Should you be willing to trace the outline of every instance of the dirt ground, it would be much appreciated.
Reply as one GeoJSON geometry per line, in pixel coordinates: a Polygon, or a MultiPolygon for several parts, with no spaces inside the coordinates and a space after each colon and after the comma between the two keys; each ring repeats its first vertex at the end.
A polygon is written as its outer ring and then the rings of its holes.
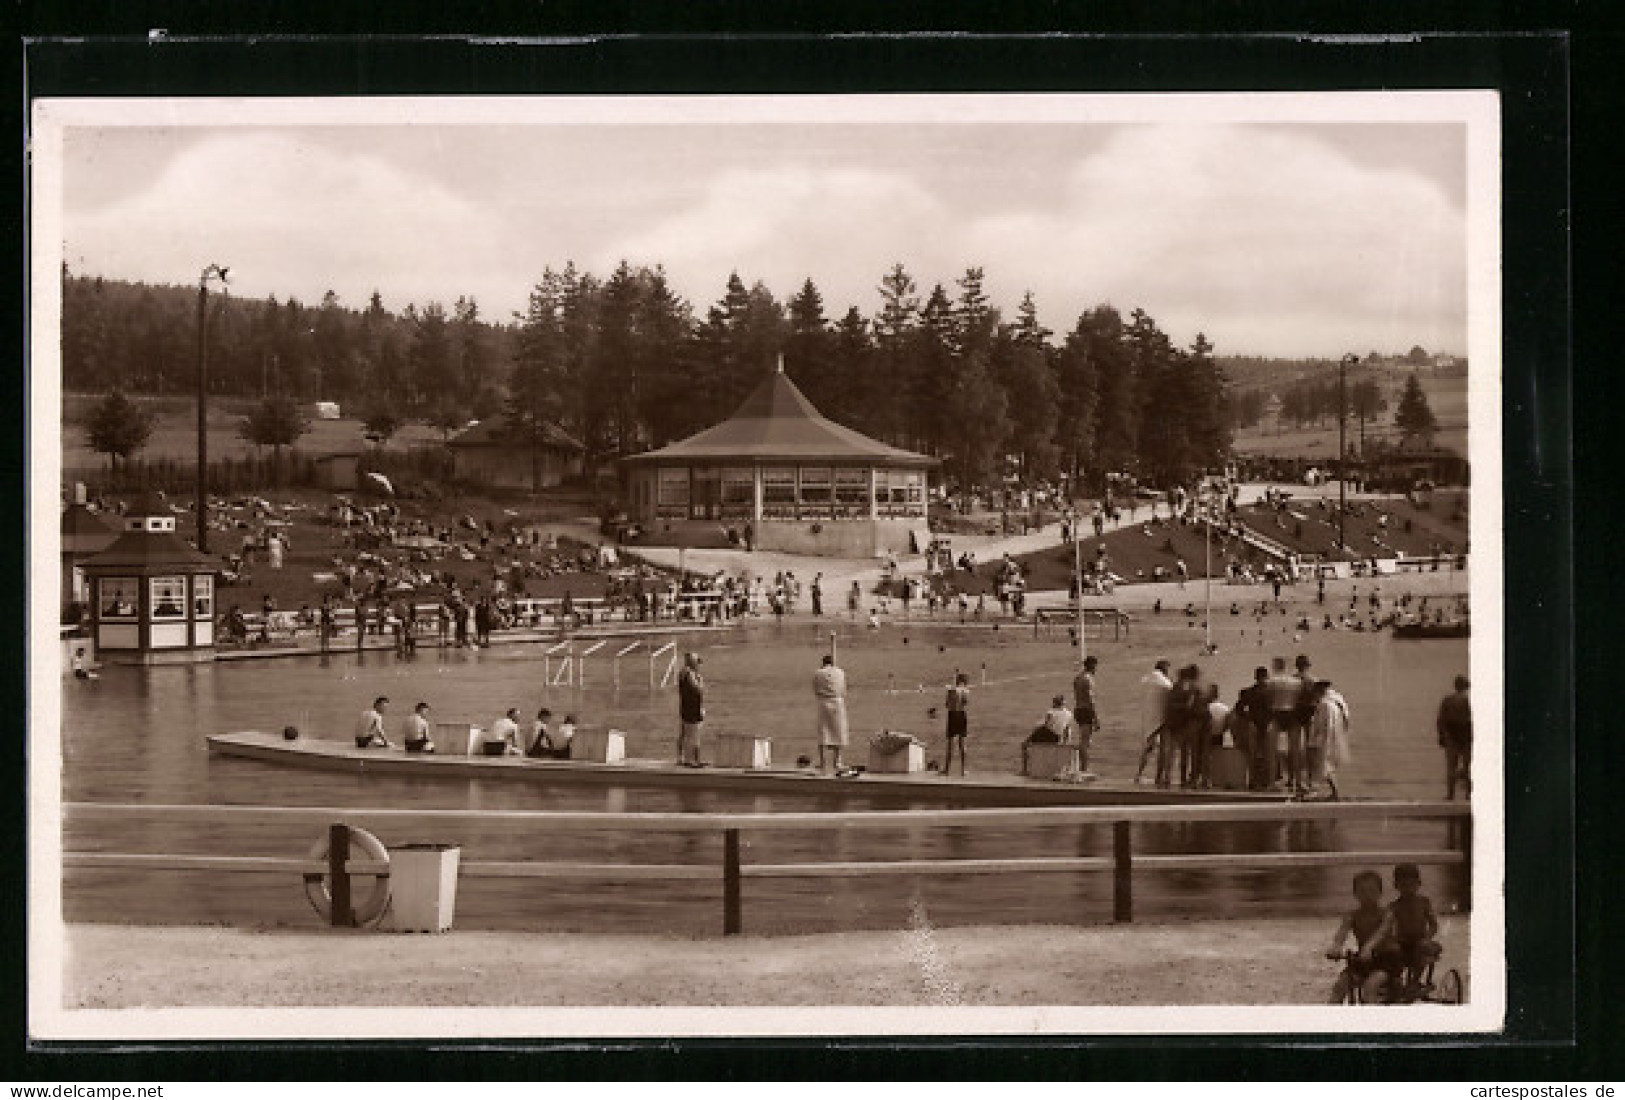
{"type": "MultiPolygon", "coordinates": [[[[323,1007],[354,1005],[493,1006],[956,1006],[1310,1004],[1322,1002],[1339,967],[1322,956],[1334,926],[1323,919],[1216,921],[1124,926],[932,927],[922,912],[907,930],[779,937],[685,938],[678,936],[456,932],[435,936],[351,932],[69,925],[65,933],[64,1005],[69,1008],[222,1006],[323,1007]]],[[[1440,935],[1446,965],[1466,971],[1468,925],[1466,917],[1445,917],[1440,935]]]]}

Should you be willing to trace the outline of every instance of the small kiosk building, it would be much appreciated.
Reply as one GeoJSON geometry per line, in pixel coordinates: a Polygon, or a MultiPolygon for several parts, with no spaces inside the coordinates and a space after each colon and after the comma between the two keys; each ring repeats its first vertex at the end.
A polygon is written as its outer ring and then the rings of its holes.
{"type": "Polygon", "coordinates": [[[99,659],[115,662],[149,664],[207,661],[214,658],[214,632],[216,567],[213,561],[188,545],[177,535],[175,516],[159,497],[149,495],[132,502],[124,518],[123,532],[105,550],[80,563],[91,585],[91,629],[99,659]]]}

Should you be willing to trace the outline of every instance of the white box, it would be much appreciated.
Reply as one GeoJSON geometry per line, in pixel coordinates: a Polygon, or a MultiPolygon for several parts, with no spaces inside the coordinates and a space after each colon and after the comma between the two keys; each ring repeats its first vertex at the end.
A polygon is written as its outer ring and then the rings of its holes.
{"type": "Polygon", "coordinates": [[[571,740],[570,759],[605,764],[616,764],[625,761],[625,736],[621,731],[578,731],[571,740]]]}
{"type": "Polygon", "coordinates": [[[478,728],[467,722],[436,722],[432,738],[438,755],[469,755],[478,752],[476,735],[478,728]]]}
{"type": "Polygon", "coordinates": [[[873,773],[900,774],[919,772],[924,770],[924,747],[916,743],[894,753],[882,753],[871,744],[869,752],[868,770],[873,773]]]}
{"type": "Polygon", "coordinates": [[[432,844],[410,844],[390,850],[390,903],[385,930],[401,932],[443,932],[451,929],[454,917],[457,882],[460,863],[460,848],[454,845],[432,844]]]}
{"type": "Polygon", "coordinates": [[[1047,779],[1067,771],[1078,769],[1080,759],[1078,746],[1064,744],[1037,743],[1026,746],[1027,769],[1025,774],[1029,777],[1047,779]]]}
{"type": "Polygon", "coordinates": [[[715,751],[712,764],[722,767],[749,769],[763,769],[771,767],[771,739],[748,735],[725,734],[715,738],[715,751]]]}

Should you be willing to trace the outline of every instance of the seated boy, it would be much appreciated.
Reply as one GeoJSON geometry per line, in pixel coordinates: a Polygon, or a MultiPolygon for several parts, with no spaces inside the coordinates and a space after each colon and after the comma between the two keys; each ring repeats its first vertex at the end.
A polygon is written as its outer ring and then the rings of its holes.
{"type": "Polygon", "coordinates": [[[1381,877],[1377,872],[1366,870],[1354,875],[1353,892],[1359,905],[1344,916],[1325,955],[1330,959],[1343,959],[1345,941],[1351,934],[1354,938],[1356,954],[1348,960],[1347,969],[1336,979],[1328,1003],[1341,1004],[1349,999],[1351,982],[1357,982],[1364,993],[1366,1003],[1375,1003],[1380,1000],[1387,982],[1387,974],[1374,963],[1373,952],[1379,942],[1377,938],[1389,914],[1380,903],[1384,885],[1381,877]]]}
{"type": "Polygon", "coordinates": [[[1377,955],[1380,964],[1406,983],[1417,983],[1430,965],[1443,951],[1435,939],[1439,926],[1430,899],[1420,894],[1421,876],[1416,864],[1406,863],[1395,866],[1392,879],[1400,896],[1388,907],[1388,914],[1379,933],[1377,955]]]}

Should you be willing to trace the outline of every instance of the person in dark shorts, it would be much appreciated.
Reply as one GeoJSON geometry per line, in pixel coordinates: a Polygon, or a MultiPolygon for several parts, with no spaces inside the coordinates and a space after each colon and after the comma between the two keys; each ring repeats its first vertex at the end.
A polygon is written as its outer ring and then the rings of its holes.
{"type": "Polygon", "coordinates": [[[1348,961],[1347,970],[1339,976],[1332,988],[1329,1003],[1340,1004],[1348,999],[1351,983],[1358,983],[1368,1003],[1377,1003],[1382,999],[1388,976],[1375,963],[1373,953],[1378,945],[1378,935],[1387,919],[1388,912],[1381,904],[1383,881],[1378,872],[1367,870],[1355,874],[1353,881],[1353,891],[1358,903],[1357,907],[1345,914],[1326,953],[1329,959],[1342,959],[1345,941],[1352,935],[1355,942],[1356,955],[1348,961]]]}
{"type": "Polygon", "coordinates": [[[946,758],[943,771],[944,776],[950,773],[957,743],[962,776],[966,769],[965,739],[968,734],[968,709],[970,698],[967,675],[961,671],[956,676],[954,684],[949,687],[946,698],[946,758]]]}
{"type": "Polygon", "coordinates": [[[1442,950],[1436,940],[1439,925],[1430,899],[1420,893],[1421,877],[1416,863],[1401,863],[1393,869],[1393,883],[1400,896],[1388,906],[1388,914],[1378,934],[1378,945],[1374,953],[1377,963],[1401,981],[1418,982],[1425,971],[1441,954],[1442,950]]]}
{"type": "Polygon", "coordinates": [[[1464,676],[1457,676],[1454,681],[1454,692],[1442,699],[1437,718],[1438,743],[1445,750],[1447,777],[1447,800],[1454,800],[1458,779],[1462,785],[1464,797],[1471,799],[1472,718],[1469,697],[1469,679],[1464,676]]]}
{"type": "Polygon", "coordinates": [[[1274,780],[1275,751],[1272,739],[1268,667],[1257,667],[1254,672],[1254,682],[1239,693],[1235,710],[1241,719],[1233,728],[1246,728],[1249,742],[1243,747],[1240,736],[1236,739],[1237,747],[1244,748],[1248,755],[1249,788],[1255,790],[1268,788],[1274,780]]]}
{"type": "Polygon", "coordinates": [[[1084,659],[1082,667],[1074,679],[1074,715],[1080,742],[1080,770],[1086,773],[1089,769],[1089,754],[1093,736],[1100,728],[1095,692],[1096,685],[1095,674],[1098,667],[1098,657],[1089,656],[1084,659]]]}

